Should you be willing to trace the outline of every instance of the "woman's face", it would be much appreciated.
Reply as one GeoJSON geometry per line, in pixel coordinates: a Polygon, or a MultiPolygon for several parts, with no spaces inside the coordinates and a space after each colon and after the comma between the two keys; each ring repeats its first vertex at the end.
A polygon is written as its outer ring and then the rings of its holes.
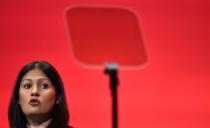
{"type": "Polygon", "coordinates": [[[42,116],[50,115],[50,113],[52,109],[55,104],[56,100],[56,93],[55,88],[54,86],[46,75],[39,69],[33,69],[24,75],[21,81],[19,91],[19,103],[23,112],[26,116],[31,116],[35,115],[42,116]]]}

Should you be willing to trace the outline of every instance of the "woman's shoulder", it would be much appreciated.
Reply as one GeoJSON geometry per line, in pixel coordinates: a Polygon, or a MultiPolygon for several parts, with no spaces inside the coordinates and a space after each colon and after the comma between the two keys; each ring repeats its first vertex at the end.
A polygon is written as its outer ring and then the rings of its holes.
{"type": "Polygon", "coordinates": [[[67,124],[67,128],[74,128],[72,126],[68,125],[67,124]]]}

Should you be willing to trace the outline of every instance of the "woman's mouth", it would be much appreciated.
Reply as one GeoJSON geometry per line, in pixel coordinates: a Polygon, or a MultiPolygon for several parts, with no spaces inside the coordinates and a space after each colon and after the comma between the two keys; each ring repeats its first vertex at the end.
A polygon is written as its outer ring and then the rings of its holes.
{"type": "Polygon", "coordinates": [[[31,99],[29,102],[30,105],[34,107],[39,106],[40,105],[40,101],[37,99],[31,99]]]}

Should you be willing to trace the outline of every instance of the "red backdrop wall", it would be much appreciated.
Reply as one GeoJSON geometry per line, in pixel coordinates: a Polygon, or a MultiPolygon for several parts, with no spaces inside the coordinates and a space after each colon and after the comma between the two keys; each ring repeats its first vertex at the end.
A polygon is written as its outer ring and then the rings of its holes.
{"type": "Polygon", "coordinates": [[[71,116],[71,124],[77,128],[107,128],[111,127],[111,101],[108,83],[108,79],[101,70],[95,70],[83,68],[75,63],[72,56],[66,28],[64,11],[70,6],[77,4],[83,5],[114,5],[125,6],[133,9],[139,14],[146,42],[149,60],[147,66],[140,70],[132,70],[120,71],[119,75],[121,79],[119,89],[119,124],[120,128],[210,128],[210,51],[209,53],[210,46],[210,2],[206,0],[178,0],[174,1],[164,0],[139,0],[100,0],[35,0],[0,0],[0,12],[1,16],[0,25],[0,72],[0,99],[1,103],[0,112],[0,128],[8,128],[7,114],[8,106],[13,86],[19,70],[24,64],[34,60],[46,60],[53,64],[59,71],[63,79],[71,116]]]}

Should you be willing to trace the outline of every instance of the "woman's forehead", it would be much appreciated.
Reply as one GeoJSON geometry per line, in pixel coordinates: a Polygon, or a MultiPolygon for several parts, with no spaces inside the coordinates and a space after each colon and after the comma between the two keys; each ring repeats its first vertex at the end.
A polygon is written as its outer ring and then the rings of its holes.
{"type": "Polygon", "coordinates": [[[29,71],[23,76],[22,80],[31,79],[36,79],[34,80],[39,79],[48,79],[49,81],[49,78],[47,76],[42,70],[38,69],[33,69],[29,71]]]}

